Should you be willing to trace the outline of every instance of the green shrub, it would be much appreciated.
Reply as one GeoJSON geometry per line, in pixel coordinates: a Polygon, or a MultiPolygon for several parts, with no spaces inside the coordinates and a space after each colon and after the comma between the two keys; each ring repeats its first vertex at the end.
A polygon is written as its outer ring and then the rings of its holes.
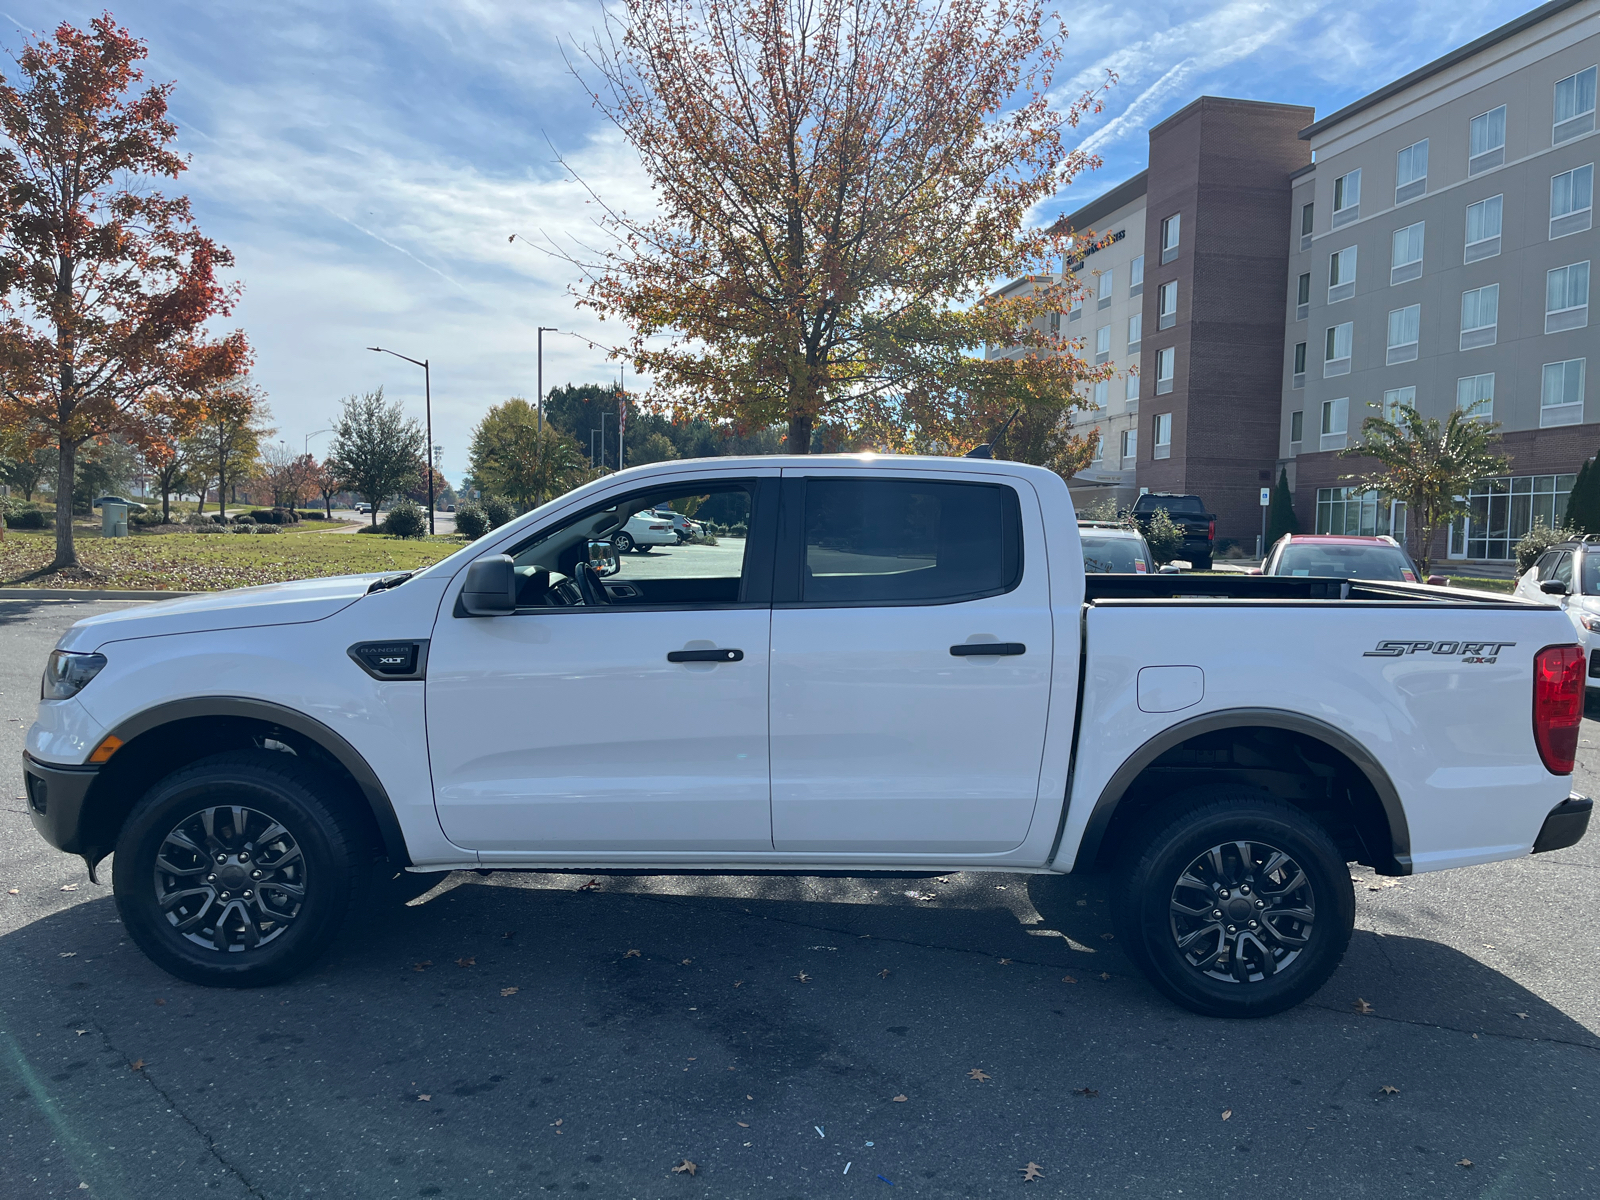
{"type": "Polygon", "coordinates": [[[728,528],[727,532],[728,536],[737,537],[748,537],[748,524],[740,522],[735,524],[728,528]]]}
{"type": "Polygon", "coordinates": [[[252,532],[258,534],[280,534],[284,531],[281,526],[271,524],[257,525],[252,532]]]}
{"type": "Polygon", "coordinates": [[[5,523],[8,528],[27,530],[42,530],[48,528],[50,523],[45,513],[36,507],[26,507],[17,510],[9,511],[5,514],[5,523]]]}
{"type": "Polygon", "coordinates": [[[488,519],[490,529],[497,528],[514,519],[517,514],[512,504],[503,497],[491,495],[483,498],[481,505],[482,511],[488,519]]]}
{"type": "Polygon", "coordinates": [[[1523,574],[1534,565],[1535,560],[1553,545],[1575,536],[1575,532],[1564,520],[1553,529],[1544,523],[1543,517],[1535,517],[1534,522],[1528,533],[1521,538],[1515,547],[1518,575],[1523,574]]]}
{"type": "Polygon", "coordinates": [[[297,510],[300,518],[307,520],[327,520],[327,514],[322,510],[297,510]]]}
{"type": "Polygon", "coordinates": [[[1172,519],[1165,509],[1157,508],[1141,517],[1139,525],[1157,565],[1164,565],[1178,556],[1182,549],[1183,531],[1172,519]]]}
{"type": "Polygon", "coordinates": [[[421,507],[409,499],[402,499],[393,505],[381,525],[382,531],[390,535],[405,538],[421,538],[426,534],[427,528],[426,516],[421,507]]]}
{"type": "Polygon", "coordinates": [[[488,517],[477,502],[466,501],[458,504],[455,516],[455,527],[457,532],[470,540],[476,540],[486,534],[491,528],[488,517]]]}

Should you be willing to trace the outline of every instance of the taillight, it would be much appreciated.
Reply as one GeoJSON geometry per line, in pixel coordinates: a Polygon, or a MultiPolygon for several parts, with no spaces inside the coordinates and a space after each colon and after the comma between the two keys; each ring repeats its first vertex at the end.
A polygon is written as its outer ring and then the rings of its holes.
{"type": "Polygon", "coordinates": [[[1573,772],[1585,699],[1585,658],[1581,648],[1573,645],[1546,647],[1538,652],[1534,661],[1533,730],[1542,762],[1552,774],[1567,775],[1573,772]]]}
{"type": "Polygon", "coordinates": [[[1208,540],[1215,542],[1215,520],[1213,519],[1208,524],[1208,540]]]}

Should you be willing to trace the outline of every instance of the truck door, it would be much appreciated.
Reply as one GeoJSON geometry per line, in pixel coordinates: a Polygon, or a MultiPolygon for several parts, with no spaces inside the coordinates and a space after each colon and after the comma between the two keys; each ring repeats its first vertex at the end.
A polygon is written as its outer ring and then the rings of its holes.
{"type": "Polygon", "coordinates": [[[771,642],[771,755],[774,846],[781,852],[968,854],[1004,852],[1024,841],[1036,806],[1050,690],[1053,630],[1039,506],[1030,488],[975,472],[970,479],[902,472],[814,474],[785,468],[771,642]]]}

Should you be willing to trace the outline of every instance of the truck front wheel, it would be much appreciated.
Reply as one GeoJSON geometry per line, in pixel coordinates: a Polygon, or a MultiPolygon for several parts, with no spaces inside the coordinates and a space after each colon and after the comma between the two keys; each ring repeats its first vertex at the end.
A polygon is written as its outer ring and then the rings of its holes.
{"type": "Polygon", "coordinates": [[[1123,945],[1156,988],[1181,1005],[1201,1014],[1222,1017],[1256,1017],[1284,1011],[1314,994],[1337,969],[1353,932],[1354,894],[1346,862],[1325,830],[1300,810],[1262,794],[1221,789],[1188,798],[1196,803],[1165,824],[1142,848],[1125,879],[1125,893],[1117,913],[1123,945]]]}
{"type": "Polygon", "coordinates": [[[295,758],[275,751],[220,754],[175,772],[153,786],[129,816],[116,845],[112,882],[119,913],[130,937],[159,966],[179,978],[201,985],[243,987],[276,983],[300,973],[325,951],[339,930],[362,881],[368,877],[364,840],[323,778],[295,758]]]}

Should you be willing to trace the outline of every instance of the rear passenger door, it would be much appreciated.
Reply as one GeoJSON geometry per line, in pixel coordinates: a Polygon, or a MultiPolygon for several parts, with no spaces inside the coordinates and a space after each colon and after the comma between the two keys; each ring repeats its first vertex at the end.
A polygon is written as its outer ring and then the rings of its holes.
{"type": "Polygon", "coordinates": [[[1036,806],[1050,692],[1053,634],[1039,504],[1031,489],[987,472],[962,480],[901,472],[809,474],[784,469],[771,641],[771,755],[773,839],[779,852],[956,855],[1002,853],[1022,843],[1036,806]]]}

